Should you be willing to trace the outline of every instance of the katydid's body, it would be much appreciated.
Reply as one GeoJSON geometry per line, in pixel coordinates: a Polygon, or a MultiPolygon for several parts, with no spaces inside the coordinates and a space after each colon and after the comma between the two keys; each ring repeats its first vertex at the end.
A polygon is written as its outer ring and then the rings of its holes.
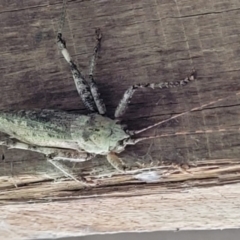
{"type": "Polygon", "coordinates": [[[98,154],[105,155],[112,151],[118,152],[125,149],[115,149],[119,146],[121,141],[130,137],[127,133],[125,133],[121,126],[111,119],[97,114],[82,115],[69,113],[68,112],[51,110],[42,110],[40,111],[6,111],[0,112],[0,131],[5,133],[18,140],[25,143],[36,146],[67,149],[76,150],[81,152],[85,151],[92,154],[98,154]]]}

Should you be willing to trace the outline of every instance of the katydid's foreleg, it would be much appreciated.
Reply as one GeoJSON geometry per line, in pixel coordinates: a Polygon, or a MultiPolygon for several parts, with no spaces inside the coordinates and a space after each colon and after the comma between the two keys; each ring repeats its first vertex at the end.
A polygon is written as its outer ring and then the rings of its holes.
{"type": "Polygon", "coordinates": [[[101,42],[102,36],[100,30],[101,29],[96,29],[96,37],[97,43],[94,49],[94,52],[90,62],[89,73],[89,83],[91,92],[98,110],[99,114],[104,115],[106,112],[106,108],[104,103],[102,99],[101,98],[97,85],[94,79],[93,74],[96,63],[97,56],[101,46],[101,42]]]}
{"type": "Polygon", "coordinates": [[[124,173],[126,170],[126,166],[122,160],[122,159],[118,157],[115,153],[110,153],[107,155],[107,159],[110,164],[118,171],[124,173]]]}
{"type": "Polygon", "coordinates": [[[73,61],[66,47],[66,42],[63,40],[62,35],[61,33],[58,33],[57,39],[58,47],[65,59],[69,64],[70,65],[73,78],[78,92],[84,104],[89,110],[93,112],[97,112],[97,108],[93,97],[91,92],[90,87],[84,78],[81,73],[78,69],[76,65],[73,61]]]}
{"type": "Polygon", "coordinates": [[[160,88],[170,88],[174,87],[183,86],[196,79],[196,72],[194,69],[191,74],[183,80],[172,82],[153,83],[141,84],[137,84],[132,86],[127,89],[122,98],[118,106],[115,111],[115,118],[119,118],[122,117],[126,110],[135,91],[140,88],[153,88],[151,89],[160,88]]]}

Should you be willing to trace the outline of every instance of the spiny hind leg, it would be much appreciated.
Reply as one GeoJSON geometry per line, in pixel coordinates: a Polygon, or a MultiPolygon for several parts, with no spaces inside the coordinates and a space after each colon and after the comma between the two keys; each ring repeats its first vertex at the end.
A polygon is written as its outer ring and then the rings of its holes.
{"type": "MultiPolygon", "coordinates": [[[[19,149],[32,151],[42,153],[42,151],[38,148],[40,147],[36,147],[32,145],[22,142],[19,141],[13,138],[10,137],[2,141],[0,141],[0,145],[5,146],[9,149],[19,149]]],[[[48,150],[46,153],[47,154],[48,154],[48,150]]],[[[45,152],[43,153],[45,154],[45,152]]]]}
{"type": "Polygon", "coordinates": [[[10,138],[8,139],[0,142],[0,145],[4,145],[5,146],[9,148],[7,149],[19,149],[31,151],[41,153],[45,155],[48,159],[57,160],[64,160],[76,162],[80,162],[85,161],[91,159],[94,155],[81,151],[69,149],[64,149],[49,147],[44,147],[31,145],[23,142],[21,142],[15,139],[10,138]]]}
{"type": "Polygon", "coordinates": [[[101,98],[100,93],[98,89],[97,85],[94,79],[93,74],[96,64],[96,60],[101,46],[101,42],[102,36],[100,30],[101,29],[96,29],[95,33],[96,35],[96,39],[97,43],[94,49],[94,52],[91,59],[89,69],[89,73],[90,89],[96,105],[98,110],[99,114],[104,115],[106,112],[106,108],[104,103],[102,99],[101,98]]]}
{"type": "Polygon", "coordinates": [[[69,177],[76,181],[88,186],[91,185],[96,185],[96,184],[90,181],[88,181],[82,176],[81,175],[76,178],[70,173],[69,172],[63,164],[61,164],[59,160],[63,160],[75,162],[80,162],[88,160],[94,157],[94,155],[89,154],[85,152],[80,152],[76,150],[69,150],[54,148],[37,146],[33,146],[29,144],[21,142],[17,140],[9,138],[9,139],[0,142],[0,145],[6,146],[10,149],[18,149],[27,150],[44,154],[49,162],[62,172],[65,176],[69,177]]]}
{"type": "Polygon", "coordinates": [[[130,87],[126,90],[115,111],[115,115],[114,113],[115,118],[119,118],[122,117],[126,110],[135,91],[140,88],[153,88],[151,89],[160,88],[170,88],[179,86],[183,86],[196,79],[196,72],[197,71],[193,70],[190,75],[183,80],[172,82],[153,83],[141,84],[137,84],[130,87]]]}
{"type": "Polygon", "coordinates": [[[63,40],[62,35],[61,33],[58,33],[57,37],[57,41],[58,47],[66,61],[67,61],[71,68],[72,75],[78,92],[84,104],[90,111],[94,112],[98,112],[94,99],[91,92],[90,87],[87,82],[84,78],[81,73],[78,69],[76,65],[73,61],[66,47],[66,42],[63,40]]]}

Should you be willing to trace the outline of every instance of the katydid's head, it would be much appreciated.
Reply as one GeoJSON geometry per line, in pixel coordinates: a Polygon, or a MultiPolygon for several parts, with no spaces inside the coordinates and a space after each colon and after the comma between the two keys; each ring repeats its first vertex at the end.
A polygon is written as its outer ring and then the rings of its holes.
{"type": "Polygon", "coordinates": [[[124,142],[131,136],[125,131],[121,125],[116,122],[116,121],[98,114],[91,114],[86,117],[86,121],[83,128],[79,130],[81,137],[79,137],[77,131],[73,133],[79,144],[85,151],[96,154],[105,155],[109,153],[109,152],[113,152],[118,153],[124,150],[125,146],[124,142]]]}

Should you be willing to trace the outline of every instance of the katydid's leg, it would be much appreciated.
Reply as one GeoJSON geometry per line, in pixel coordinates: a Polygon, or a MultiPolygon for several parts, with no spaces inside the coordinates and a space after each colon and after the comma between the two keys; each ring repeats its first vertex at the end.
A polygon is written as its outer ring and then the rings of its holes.
{"type": "Polygon", "coordinates": [[[107,159],[110,164],[117,170],[120,172],[123,172],[123,174],[126,170],[126,166],[122,160],[122,159],[118,157],[115,153],[110,153],[107,155],[107,159]]]}
{"type": "Polygon", "coordinates": [[[58,47],[65,59],[69,64],[70,65],[73,78],[78,92],[84,104],[89,110],[93,112],[97,112],[97,108],[93,97],[91,92],[90,87],[78,69],[76,65],[73,61],[66,47],[66,42],[62,39],[62,35],[60,32],[57,37],[57,39],[58,47]]]}
{"type": "Polygon", "coordinates": [[[19,141],[14,139],[9,138],[9,139],[0,142],[0,146],[1,145],[7,146],[10,149],[18,149],[27,150],[44,154],[48,159],[57,160],[64,160],[76,162],[80,162],[85,161],[91,159],[94,155],[81,151],[69,149],[64,149],[48,147],[35,146],[25,143],[19,141]]]}
{"type": "Polygon", "coordinates": [[[191,74],[183,80],[179,81],[171,82],[155,83],[141,84],[137,84],[132,86],[127,89],[122,98],[118,106],[115,111],[115,118],[120,118],[124,114],[131,99],[135,91],[140,88],[153,88],[151,89],[160,88],[169,88],[174,87],[183,86],[196,79],[196,72],[194,69],[191,74]]]}
{"type": "Polygon", "coordinates": [[[99,114],[104,115],[106,112],[106,108],[104,103],[100,96],[100,94],[96,83],[94,79],[93,74],[96,63],[97,56],[101,46],[101,42],[102,36],[100,30],[101,29],[96,29],[96,37],[97,43],[94,49],[94,51],[93,55],[91,59],[89,70],[89,74],[90,88],[91,92],[98,110],[99,114]]]}
{"type": "Polygon", "coordinates": [[[65,166],[58,161],[55,161],[51,159],[48,159],[48,162],[52,164],[53,166],[59,170],[67,177],[69,177],[75,181],[80,183],[85,186],[97,186],[95,185],[97,184],[92,181],[87,181],[83,176],[79,175],[77,177],[73,176],[74,175],[69,172],[69,169],[66,169],[66,166],[65,166]]]}
{"type": "Polygon", "coordinates": [[[8,140],[0,142],[0,145],[2,145],[6,146],[11,149],[12,148],[19,149],[28,150],[41,153],[45,155],[48,161],[49,162],[58,169],[66,176],[71,178],[75,181],[79,182],[85,186],[96,185],[94,182],[88,181],[82,176],[80,174],[77,178],[72,175],[59,161],[60,160],[66,160],[70,161],[79,162],[85,161],[90,159],[95,156],[84,152],[80,152],[76,150],[70,150],[54,148],[42,147],[38,146],[34,146],[12,139],[8,139],[8,140]]]}

